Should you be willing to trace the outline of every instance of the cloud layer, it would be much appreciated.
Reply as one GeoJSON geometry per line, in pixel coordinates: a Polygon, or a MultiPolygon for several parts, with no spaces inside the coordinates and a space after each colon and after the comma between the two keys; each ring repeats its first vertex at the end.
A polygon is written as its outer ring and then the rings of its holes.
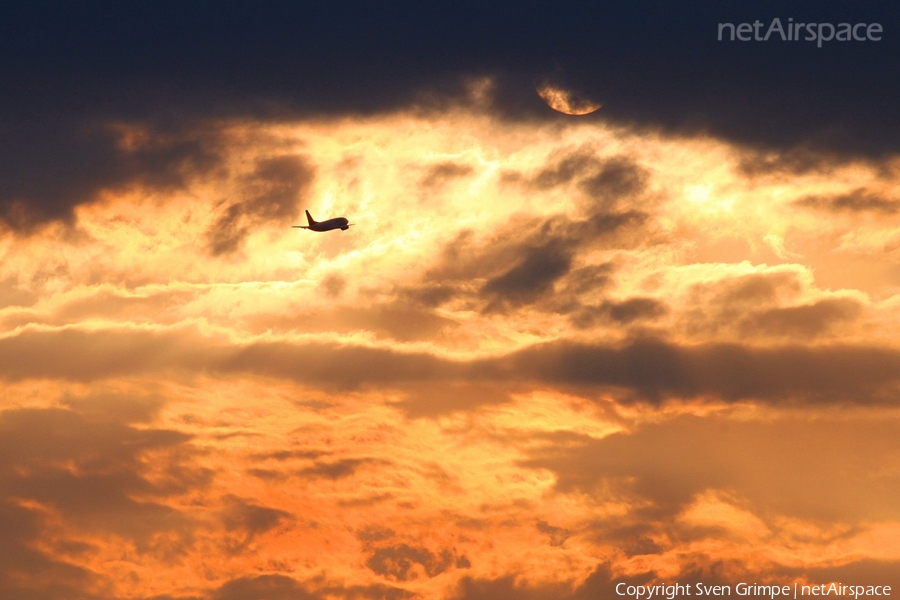
{"type": "MultiPolygon", "coordinates": [[[[221,600],[236,598],[600,598],[625,583],[740,581],[891,584],[900,558],[895,407],[900,378],[896,159],[887,53],[893,42],[840,48],[728,45],[712,40],[718,20],[753,20],[740,9],[685,8],[680,19],[643,19],[632,9],[599,8],[593,13],[453,6],[440,19],[418,7],[371,9],[200,5],[125,9],[21,8],[2,23],[0,61],[14,91],[0,102],[0,124],[8,140],[0,164],[0,523],[0,595],[18,598],[221,600]],[[581,121],[550,112],[533,91],[536,76],[556,78],[605,106],[581,121]],[[322,234],[293,228],[306,208],[319,218],[347,216],[354,227],[322,234]],[[819,98],[812,84],[827,75],[845,83],[819,98]],[[624,45],[633,51],[616,61],[609,52],[624,45]],[[32,37],[37,23],[58,34],[32,37]]],[[[809,6],[803,19],[889,19],[873,11],[850,14],[809,6]]]]}

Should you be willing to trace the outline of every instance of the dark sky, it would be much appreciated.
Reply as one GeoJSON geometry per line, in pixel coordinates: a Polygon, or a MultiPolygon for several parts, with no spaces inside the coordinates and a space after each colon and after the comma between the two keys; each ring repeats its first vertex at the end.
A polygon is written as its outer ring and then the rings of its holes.
{"type": "Polygon", "coordinates": [[[337,112],[388,110],[406,103],[424,87],[449,93],[462,76],[499,76],[506,85],[503,109],[509,117],[526,113],[539,102],[530,92],[534,80],[553,74],[602,100],[607,118],[668,127],[708,127],[717,134],[784,146],[815,138],[840,152],[896,151],[897,41],[900,11],[889,3],[816,2],[797,3],[643,2],[566,3],[554,2],[327,2],[45,2],[4,9],[0,29],[0,70],[5,78],[4,115],[63,113],[138,116],[181,110],[261,111],[277,102],[287,110],[337,112]],[[885,28],[881,42],[830,42],[819,48],[812,42],[717,42],[718,22],[769,22],[775,17],[807,22],[878,22],[885,28]]]}
{"type": "Polygon", "coordinates": [[[4,81],[0,104],[0,131],[5,139],[0,156],[0,212],[7,223],[20,231],[47,220],[70,218],[72,206],[139,171],[166,182],[185,160],[185,147],[168,148],[128,164],[117,153],[115,140],[96,126],[116,120],[138,121],[183,133],[205,117],[248,116],[267,119],[316,114],[372,114],[424,102],[434,108],[463,95],[466,81],[490,75],[496,82],[493,109],[499,119],[561,118],[548,112],[534,92],[534,85],[548,78],[604,103],[601,118],[618,123],[679,133],[703,132],[761,149],[783,152],[778,163],[793,162],[798,169],[825,156],[832,159],[885,158],[900,149],[898,38],[900,10],[892,3],[811,2],[786,3],[652,2],[563,3],[559,2],[164,2],[23,2],[0,9],[0,72],[4,81]],[[775,16],[785,22],[880,23],[883,40],[860,42],[764,42],[717,41],[718,22],[770,22],[775,16]],[[28,205],[28,214],[10,208],[16,203],[28,205]]]}

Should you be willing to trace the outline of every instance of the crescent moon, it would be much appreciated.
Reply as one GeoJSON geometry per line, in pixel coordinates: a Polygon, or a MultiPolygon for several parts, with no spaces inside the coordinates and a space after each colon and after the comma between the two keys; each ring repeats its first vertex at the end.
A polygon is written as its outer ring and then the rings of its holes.
{"type": "Polygon", "coordinates": [[[564,114],[578,116],[590,114],[600,109],[602,105],[568,90],[562,88],[548,83],[545,83],[535,89],[538,94],[550,108],[564,114]]]}

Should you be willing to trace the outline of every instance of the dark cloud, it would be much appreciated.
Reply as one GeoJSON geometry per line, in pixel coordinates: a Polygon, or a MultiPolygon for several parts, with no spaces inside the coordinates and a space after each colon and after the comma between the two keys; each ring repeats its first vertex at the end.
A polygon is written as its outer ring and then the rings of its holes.
{"type": "Polygon", "coordinates": [[[757,334],[802,337],[812,337],[826,332],[833,326],[841,322],[852,320],[861,314],[863,306],[857,301],[846,298],[832,298],[805,305],[770,309],[757,312],[748,316],[741,320],[739,327],[745,334],[757,334]]]}
{"type": "Polygon", "coordinates": [[[440,106],[440,98],[466,95],[466,81],[479,76],[495,77],[494,111],[509,118],[571,119],[548,109],[534,92],[535,81],[551,75],[604,104],[592,117],[679,132],[706,132],[751,145],[779,149],[802,147],[839,154],[878,155],[897,151],[896,108],[884,99],[897,96],[896,40],[889,33],[899,21],[894,6],[805,1],[793,4],[789,16],[778,2],[724,5],[707,0],[673,8],[665,2],[645,1],[630,5],[585,5],[577,3],[445,3],[435,8],[407,1],[389,6],[347,4],[311,6],[245,3],[105,3],[59,7],[23,5],[4,11],[0,62],[9,90],[0,106],[7,115],[110,113],[122,117],[159,112],[275,115],[372,113],[417,103],[440,106]],[[768,22],[775,17],[810,23],[879,22],[886,32],[880,42],[830,42],[820,48],[808,41],[717,41],[717,23],[768,22]]]}
{"type": "Polygon", "coordinates": [[[718,585],[728,586],[733,590],[737,582],[767,581],[771,584],[782,581],[790,583],[804,577],[814,584],[832,582],[841,582],[846,585],[890,585],[894,590],[898,587],[897,563],[868,560],[853,562],[843,566],[801,569],[772,564],[764,574],[752,566],[733,560],[706,560],[702,559],[687,560],[678,573],[664,578],[652,571],[628,575],[614,572],[608,563],[600,563],[583,582],[532,583],[525,574],[512,574],[492,579],[462,578],[451,598],[457,600],[590,600],[616,596],[616,586],[621,583],[627,585],[651,585],[676,582],[684,584],[702,582],[707,586],[718,585]]]}
{"type": "Polygon", "coordinates": [[[572,533],[570,530],[553,526],[545,521],[538,521],[536,527],[540,532],[546,534],[549,538],[550,546],[562,546],[572,533]]]}
{"type": "Polygon", "coordinates": [[[464,289],[462,285],[458,283],[426,283],[412,287],[406,287],[399,290],[401,296],[413,302],[428,308],[434,308],[447,302],[459,294],[463,293],[464,289]]]}
{"type": "Polygon", "coordinates": [[[621,575],[615,576],[607,563],[600,563],[590,575],[580,585],[573,582],[559,582],[535,584],[528,581],[527,574],[518,575],[508,575],[493,579],[479,579],[466,577],[461,579],[452,600],[591,600],[614,597],[616,584],[621,582],[627,585],[642,585],[653,579],[656,574],[621,575]]]}
{"type": "Polygon", "coordinates": [[[585,194],[590,201],[587,208],[593,213],[612,211],[621,199],[632,199],[645,190],[650,177],[649,172],[638,164],[631,157],[621,155],[605,158],[598,156],[596,149],[590,146],[584,146],[572,151],[556,151],[547,158],[548,165],[529,175],[516,172],[503,173],[502,180],[511,183],[520,183],[538,190],[542,190],[574,184],[585,194]]]}
{"type": "Polygon", "coordinates": [[[423,547],[404,544],[382,547],[374,551],[366,561],[367,567],[376,573],[394,581],[406,581],[417,579],[421,575],[432,578],[448,570],[456,564],[456,557],[451,550],[445,549],[437,554],[423,547]]]}
{"type": "Polygon", "coordinates": [[[344,600],[404,600],[413,595],[402,589],[385,585],[351,586],[341,585],[319,580],[302,582],[283,575],[262,575],[253,577],[241,577],[225,583],[210,595],[210,600],[329,600],[333,599],[344,600]]]}
{"type": "Polygon", "coordinates": [[[253,459],[260,460],[271,460],[284,461],[294,459],[316,459],[326,453],[320,451],[306,450],[286,450],[254,455],[253,459]]]}
{"type": "Polygon", "coordinates": [[[579,185],[581,189],[596,201],[609,204],[617,198],[632,196],[643,191],[647,184],[650,175],[645,170],[626,157],[619,156],[607,160],[600,166],[599,171],[582,180],[579,185]]]}
{"type": "Polygon", "coordinates": [[[424,353],[401,353],[390,350],[347,346],[317,345],[305,347],[294,347],[290,344],[248,346],[234,353],[229,351],[221,356],[222,360],[214,368],[223,372],[265,372],[274,376],[348,388],[379,382],[421,381],[452,378],[462,372],[462,366],[424,353]]]}
{"type": "Polygon", "coordinates": [[[639,233],[648,219],[647,213],[633,210],[609,211],[594,205],[587,219],[574,219],[561,215],[554,215],[544,218],[515,218],[493,237],[478,241],[472,232],[464,231],[444,247],[435,266],[427,271],[419,288],[410,288],[407,294],[435,305],[457,299],[468,303],[468,308],[490,313],[530,306],[550,312],[569,313],[581,306],[580,296],[587,291],[604,287],[610,280],[612,265],[578,265],[579,260],[588,250],[615,248],[630,248],[647,242],[639,233]]]}
{"type": "MultiPolygon", "coordinates": [[[[630,522],[665,523],[700,493],[716,489],[761,515],[784,514],[806,519],[881,521],[895,519],[899,513],[892,499],[900,490],[900,477],[887,467],[897,455],[892,443],[900,429],[900,423],[875,417],[842,420],[789,418],[775,421],[742,421],[719,417],[682,417],[665,423],[646,425],[631,433],[616,433],[600,440],[585,438],[578,444],[568,440],[533,450],[523,465],[550,470],[556,475],[558,491],[621,495],[635,501],[635,513],[612,524],[619,528],[630,522]]],[[[614,537],[611,529],[604,536],[607,541],[636,539],[640,530],[625,530],[614,537]]]]}
{"type": "MultiPolygon", "coordinates": [[[[637,399],[656,402],[668,398],[690,398],[709,395],[728,401],[755,399],[776,402],[882,403],[891,401],[900,381],[900,352],[886,347],[839,345],[808,347],[792,344],[769,347],[747,346],[735,343],[712,343],[684,346],[656,339],[640,339],[619,344],[584,344],[562,341],[531,346],[504,356],[466,361],[450,360],[423,353],[327,343],[260,342],[232,347],[220,340],[204,338],[191,331],[156,333],[137,331],[81,331],[68,329],[57,331],[27,331],[0,340],[0,377],[5,379],[56,378],[91,381],[123,375],[176,370],[185,372],[246,373],[283,378],[332,388],[349,389],[363,385],[386,385],[400,389],[408,385],[443,383],[545,385],[592,389],[619,389],[637,399]]],[[[469,401],[448,405],[467,406],[469,401]]]]}
{"type": "MultiPolygon", "coordinates": [[[[389,6],[346,4],[312,7],[288,4],[179,2],[9,5],[0,16],[0,66],[7,92],[0,103],[0,127],[5,142],[0,157],[0,214],[6,224],[22,232],[49,219],[71,220],[73,207],[92,200],[101,191],[135,184],[170,189],[219,165],[218,147],[194,126],[227,118],[277,120],[328,115],[371,114],[415,106],[438,110],[469,98],[473,79],[491,77],[494,85],[488,108],[502,118],[559,121],[570,119],[547,108],[534,92],[535,81],[551,75],[603,103],[603,109],[585,119],[681,134],[701,133],[725,138],[748,147],[747,170],[808,169],[849,157],[880,158],[897,153],[900,122],[892,99],[900,89],[896,56],[898,40],[888,33],[900,23],[896,6],[806,2],[792,5],[790,16],[800,22],[879,22],[886,32],[880,42],[830,42],[820,49],[810,42],[717,42],[717,24],[789,18],[781,3],[727,4],[706,1],[673,7],[649,0],[631,5],[594,5],[547,3],[447,3],[437,7],[407,1],[389,6]],[[156,144],[126,148],[113,123],[144,124],[156,144]]],[[[612,169],[583,183],[595,192],[640,185],[633,172],[612,169]]],[[[227,252],[242,229],[238,216],[257,209],[231,203],[221,218],[234,235],[211,241],[213,251],[227,252]]],[[[581,168],[574,156],[541,179],[550,184],[581,168]]]]}
{"type": "Polygon", "coordinates": [[[825,331],[829,326],[857,315],[861,310],[859,303],[847,298],[827,298],[808,304],[795,304],[808,284],[803,281],[799,272],[791,270],[757,273],[728,277],[712,282],[693,285],[682,317],[688,330],[693,333],[715,333],[728,330],[743,336],[756,333],[766,335],[788,335],[792,333],[802,333],[808,337],[825,331]],[[791,321],[792,317],[799,319],[796,323],[791,321]]]}
{"type": "Polygon", "coordinates": [[[800,304],[798,300],[807,285],[797,271],[774,271],[726,278],[710,283],[699,284],[692,287],[685,311],[680,315],[687,330],[694,334],[728,332],[742,336],[769,336],[795,339],[812,338],[828,333],[843,324],[852,322],[863,314],[866,306],[859,300],[844,296],[831,296],[800,304]]]}
{"type": "Polygon", "coordinates": [[[892,215],[900,211],[900,200],[887,198],[882,195],[863,188],[859,188],[849,193],[830,196],[808,196],[797,201],[797,205],[810,208],[832,212],[872,212],[887,215],[892,215]]]}
{"type": "Polygon", "coordinates": [[[51,115],[37,115],[28,119],[20,120],[0,115],[0,132],[5,140],[0,153],[0,219],[6,225],[19,232],[27,232],[48,220],[72,221],[74,206],[97,199],[101,192],[139,187],[160,191],[180,189],[197,177],[208,176],[222,167],[222,141],[218,131],[201,123],[178,120],[159,120],[151,123],[137,122],[126,127],[109,120],[82,119],[73,120],[51,115]]]}
{"type": "Polygon", "coordinates": [[[83,532],[118,535],[130,541],[136,551],[171,563],[191,546],[196,525],[192,517],[166,505],[165,499],[192,490],[201,490],[210,482],[211,473],[192,465],[189,435],[145,426],[161,405],[155,397],[137,398],[101,392],[62,399],[62,404],[70,408],[18,408],[0,412],[0,542],[0,595],[11,598],[88,599],[105,597],[85,591],[103,589],[95,574],[66,562],[93,553],[93,546],[79,539],[83,532]],[[76,538],[61,537],[53,522],[61,517],[76,538]]]}
{"type": "Polygon", "coordinates": [[[67,329],[54,332],[30,331],[21,335],[0,339],[0,378],[21,379],[50,377],[82,381],[94,381],[123,375],[174,369],[192,372],[211,370],[223,373],[241,373],[252,372],[351,389],[366,382],[417,381],[439,379],[460,374],[462,366],[424,353],[404,353],[391,350],[330,344],[294,345],[289,343],[257,344],[235,347],[202,337],[191,331],[159,333],[128,331],[98,333],[67,329]]]}
{"type": "Polygon", "coordinates": [[[253,172],[243,178],[241,194],[246,197],[228,203],[222,215],[207,233],[210,251],[214,255],[228,254],[238,249],[252,228],[268,222],[283,223],[296,219],[300,210],[298,202],[312,181],[314,170],[302,156],[284,155],[259,159],[253,172]]]}
{"type": "Polygon", "coordinates": [[[223,511],[222,520],[226,530],[232,534],[236,534],[236,538],[232,539],[228,549],[232,553],[243,552],[255,537],[277,527],[284,522],[293,520],[294,516],[288,512],[250,503],[236,496],[228,495],[225,499],[227,506],[223,511]]]}
{"type": "Polygon", "coordinates": [[[837,566],[806,568],[808,569],[785,569],[792,577],[804,576],[811,582],[840,582],[845,585],[890,585],[893,593],[900,589],[900,561],[881,561],[868,559],[856,561],[837,566]]]}
{"type": "MultiPolygon", "coordinates": [[[[384,464],[375,459],[359,458],[353,458],[333,460],[319,460],[324,456],[328,456],[330,452],[307,450],[287,450],[254,455],[254,459],[258,461],[275,461],[279,463],[303,461],[309,465],[298,469],[292,466],[287,468],[282,464],[272,465],[276,468],[268,468],[256,467],[247,469],[247,473],[261,479],[275,481],[285,481],[295,475],[312,479],[328,479],[335,480],[353,476],[361,466],[384,464]]],[[[285,513],[280,517],[291,518],[289,514],[285,513]]]]}
{"type": "Polygon", "coordinates": [[[210,472],[187,465],[183,448],[190,436],[173,431],[132,427],[125,422],[143,416],[144,407],[118,411],[119,419],[113,414],[99,414],[103,404],[83,413],[65,409],[28,409],[8,410],[0,413],[0,444],[3,458],[0,462],[4,493],[19,498],[27,498],[53,508],[76,525],[93,530],[106,530],[131,538],[139,548],[148,551],[168,553],[170,549],[155,546],[154,533],[167,531],[182,537],[181,544],[189,543],[190,527],[189,518],[155,500],[205,486],[210,481],[210,472]],[[142,458],[150,452],[157,458],[156,472],[151,479],[142,458]]]}
{"type": "Polygon", "coordinates": [[[378,542],[389,539],[395,536],[396,532],[392,529],[373,525],[364,528],[356,532],[356,536],[365,546],[369,546],[374,542],[378,542]]]}
{"type": "Polygon", "coordinates": [[[572,588],[564,583],[548,584],[533,586],[529,586],[527,582],[517,583],[516,576],[511,575],[495,579],[478,579],[467,577],[461,579],[454,596],[452,596],[453,600],[554,600],[572,598],[572,588]]]}
{"type": "Polygon", "coordinates": [[[802,284],[798,277],[798,273],[792,272],[756,273],[723,279],[712,286],[706,285],[698,286],[698,291],[704,291],[711,287],[722,303],[730,305],[739,304],[756,305],[775,302],[784,295],[791,296],[795,295],[802,291],[802,284]]]}
{"type": "Polygon", "coordinates": [[[385,460],[370,458],[349,458],[332,461],[318,461],[313,465],[300,470],[298,474],[303,477],[312,478],[321,478],[335,480],[346,478],[355,474],[361,467],[368,466],[379,466],[390,465],[391,463],[385,460]]]}
{"type": "Polygon", "coordinates": [[[553,284],[570,270],[572,259],[572,253],[563,243],[553,240],[542,246],[524,249],[524,256],[518,264],[505,272],[487,281],[479,292],[489,300],[485,310],[489,312],[501,311],[509,305],[516,306],[532,302],[553,290],[553,284]]]}
{"type": "Polygon", "coordinates": [[[0,595],[5,598],[13,598],[25,600],[58,600],[75,599],[84,600],[99,598],[87,592],[96,582],[94,574],[85,569],[48,556],[34,547],[36,542],[42,538],[43,528],[38,511],[21,507],[18,503],[3,499],[0,503],[0,595]]]}
{"type": "Polygon", "coordinates": [[[636,163],[632,158],[622,155],[600,159],[595,148],[584,146],[573,151],[560,153],[559,158],[552,155],[548,158],[549,164],[530,176],[514,173],[505,174],[504,179],[508,181],[519,181],[537,190],[543,190],[575,183],[589,200],[587,207],[592,214],[601,211],[609,211],[613,209],[625,199],[631,199],[645,190],[650,176],[649,172],[636,163]]]}
{"type": "Polygon", "coordinates": [[[654,319],[664,315],[669,311],[666,304],[652,298],[643,298],[639,297],[620,301],[607,301],[595,306],[585,306],[570,316],[575,327],[584,328],[590,327],[598,321],[609,321],[620,324],[627,324],[637,321],[654,319]]]}
{"type": "Polygon", "coordinates": [[[642,339],[619,346],[586,345],[567,343],[551,343],[525,349],[498,360],[472,365],[477,374],[481,369],[498,377],[502,373],[545,384],[619,387],[647,400],[658,400],[668,397],[691,397],[709,395],[726,400],[757,399],[769,401],[810,401],[871,403],[890,402],[899,382],[900,353],[888,348],[844,346],[807,347],[792,345],[759,348],[725,343],[681,346],[651,339],[642,339]]]}
{"type": "Polygon", "coordinates": [[[474,168],[469,165],[451,162],[444,162],[432,166],[428,169],[426,174],[419,183],[426,188],[435,188],[453,179],[463,177],[474,172],[474,168]]]}
{"type": "Polygon", "coordinates": [[[615,270],[612,264],[608,263],[597,265],[591,265],[573,269],[561,284],[560,294],[569,298],[576,300],[584,294],[604,289],[612,283],[612,277],[615,270]]]}
{"type": "Polygon", "coordinates": [[[842,158],[837,152],[824,150],[813,145],[799,145],[786,150],[779,150],[755,148],[744,148],[738,159],[737,167],[740,172],[750,177],[762,176],[783,173],[801,175],[815,172],[826,173],[831,172],[842,164],[842,158]]]}
{"type": "Polygon", "coordinates": [[[542,168],[528,180],[528,184],[539,190],[544,190],[570,183],[579,176],[584,176],[587,172],[598,169],[601,163],[591,148],[583,148],[565,155],[553,164],[542,168]]]}
{"type": "Polygon", "coordinates": [[[323,287],[327,295],[332,298],[337,298],[341,296],[346,288],[347,283],[346,279],[336,274],[330,274],[322,280],[320,285],[323,287]]]}
{"type": "Polygon", "coordinates": [[[211,595],[212,600],[318,600],[319,596],[309,591],[300,583],[292,578],[282,575],[260,575],[262,576],[238,578],[225,583],[211,595]]]}

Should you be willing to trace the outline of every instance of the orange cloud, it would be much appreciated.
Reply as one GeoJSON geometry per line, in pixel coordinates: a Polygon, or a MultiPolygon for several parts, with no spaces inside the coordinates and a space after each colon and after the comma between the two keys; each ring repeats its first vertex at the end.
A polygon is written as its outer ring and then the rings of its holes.
{"type": "Polygon", "coordinates": [[[616,582],[794,580],[881,578],[896,565],[897,422],[893,404],[899,382],[896,184],[886,165],[765,157],[709,137],[678,138],[591,123],[511,123],[458,107],[442,112],[309,121],[182,123],[168,131],[126,122],[104,130],[114,162],[52,205],[58,216],[0,236],[0,446],[0,510],[4,515],[0,595],[53,598],[592,598],[609,596],[616,582]],[[348,216],[352,229],[321,234],[289,228],[305,208],[318,217],[348,216]]]}

